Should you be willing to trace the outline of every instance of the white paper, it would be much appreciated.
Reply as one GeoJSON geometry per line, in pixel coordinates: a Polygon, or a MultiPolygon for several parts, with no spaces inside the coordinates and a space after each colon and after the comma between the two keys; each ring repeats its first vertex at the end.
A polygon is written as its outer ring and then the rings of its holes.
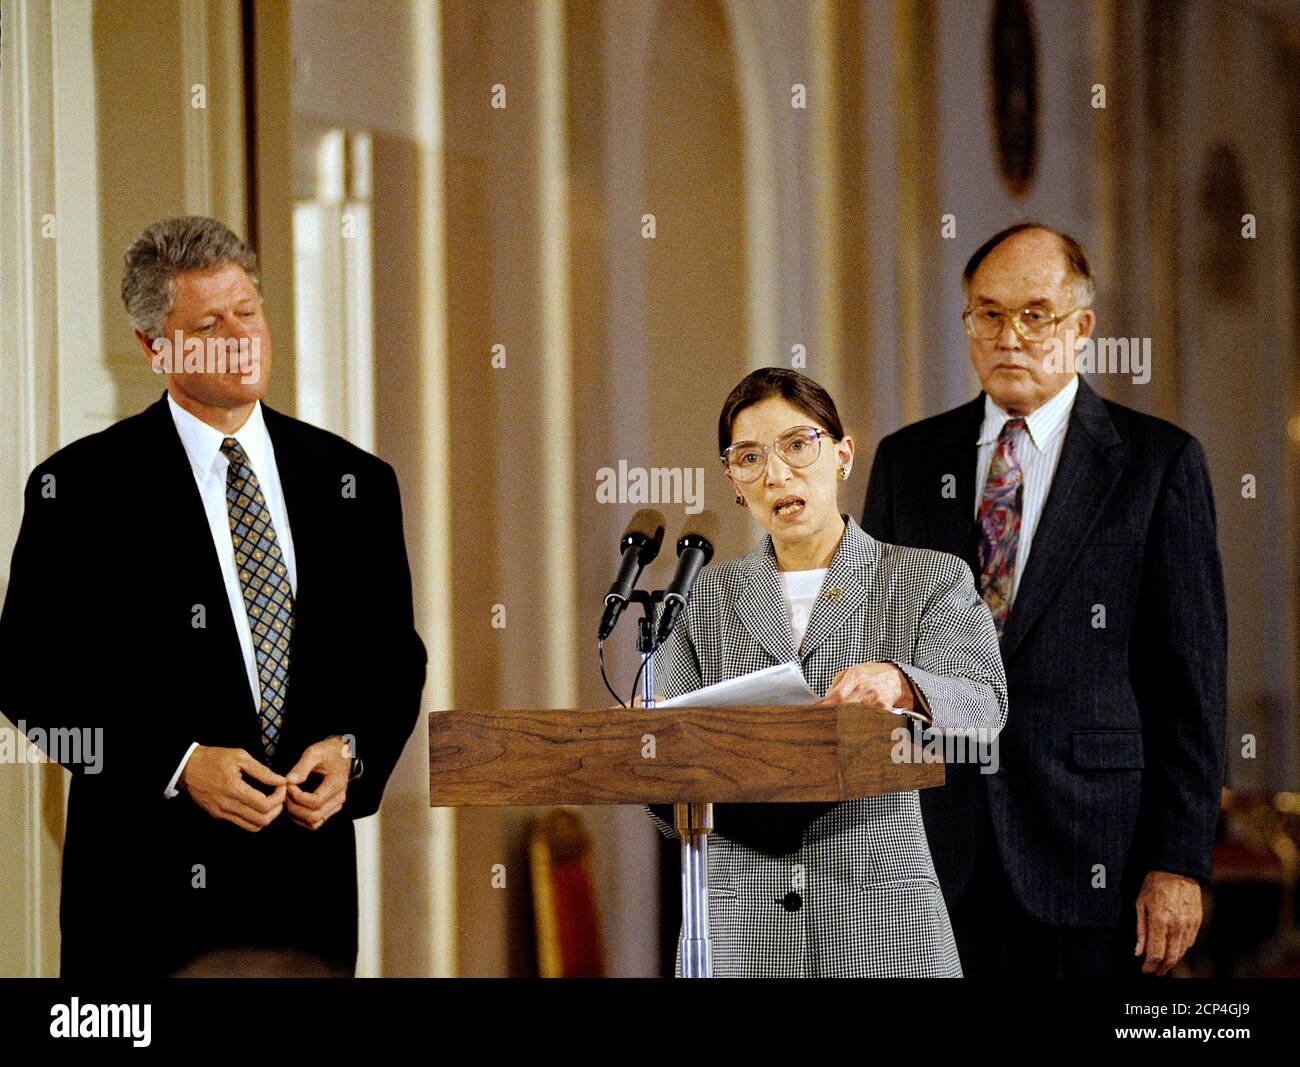
{"type": "Polygon", "coordinates": [[[815,703],[820,696],[809,687],[796,662],[790,661],[696,690],[692,692],[658,703],[658,708],[762,705],[779,706],[801,706],[815,703]]]}

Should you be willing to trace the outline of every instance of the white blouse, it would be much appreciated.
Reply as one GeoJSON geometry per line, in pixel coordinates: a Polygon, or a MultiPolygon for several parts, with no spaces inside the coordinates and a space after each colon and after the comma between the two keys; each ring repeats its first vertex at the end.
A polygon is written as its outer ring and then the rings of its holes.
{"type": "Polygon", "coordinates": [[[805,634],[811,613],[829,568],[821,568],[809,570],[780,572],[787,603],[794,648],[798,650],[805,634]]]}

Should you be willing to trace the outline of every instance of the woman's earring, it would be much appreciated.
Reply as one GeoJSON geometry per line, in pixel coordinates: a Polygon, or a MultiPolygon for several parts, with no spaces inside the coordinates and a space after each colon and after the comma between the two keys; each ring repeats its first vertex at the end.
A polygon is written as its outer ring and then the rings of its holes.
{"type": "Polygon", "coordinates": [[[738,493],[735,498],[735,503],[742,506],[746,505],[743,496],[738,493]]]}
{"type": "Polygon", "coordinates": [[[839,469],[839,477],[843,480],[847,480],[849,476],[849,467],[841,465],[839,469]]]}

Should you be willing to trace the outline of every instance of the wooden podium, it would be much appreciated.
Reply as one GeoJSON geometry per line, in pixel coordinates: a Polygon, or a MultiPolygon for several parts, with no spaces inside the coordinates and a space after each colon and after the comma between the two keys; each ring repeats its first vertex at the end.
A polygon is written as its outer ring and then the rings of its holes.
{"type": "Polygon", "coordinates": [[[847,704],[838,706],[661,708],[657,707],[432,712],[429,717],[430,801],[432,806],[634,805],[672,802],[681,843],[683,904],[682,972],[687,978],[712,976],[707,907],[707,835],[712,828],[712,803],[840,801],[943,785],[944,770],[941,762],[925,762],[909,717],[847,704]]]}

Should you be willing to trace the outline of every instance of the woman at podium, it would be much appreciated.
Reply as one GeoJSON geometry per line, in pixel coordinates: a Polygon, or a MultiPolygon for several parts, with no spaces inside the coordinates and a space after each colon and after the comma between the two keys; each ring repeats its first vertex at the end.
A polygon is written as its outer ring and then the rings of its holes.
{"type": "MultiPolygon", "coordinates": [[[[684,615],[655,656],[656,687],[667,699],[783,662],[796,661],[823,704],[861,703],[883,715],[904,708],[940,730],[973,730],[990,741],[1005,723],[1008,696],[995,626],[966,564],[953,555],[877,542],[839,508],[838,488],[853,466],[854,446],[827,391],[805,375],[781,367],[755,370],[734,388],[723,405],[718,428],[723,467],[736,499],[766,535],[750,554],[703,568],[684,615]]],[[[710,933],[715,976],[961,976],[957,950],[924,831],[916,790],[830,804],[715,805],[708,860],[710,933]]],[[[651,812],[665,835],[678,836],[668,821],[651,812]]]]}

